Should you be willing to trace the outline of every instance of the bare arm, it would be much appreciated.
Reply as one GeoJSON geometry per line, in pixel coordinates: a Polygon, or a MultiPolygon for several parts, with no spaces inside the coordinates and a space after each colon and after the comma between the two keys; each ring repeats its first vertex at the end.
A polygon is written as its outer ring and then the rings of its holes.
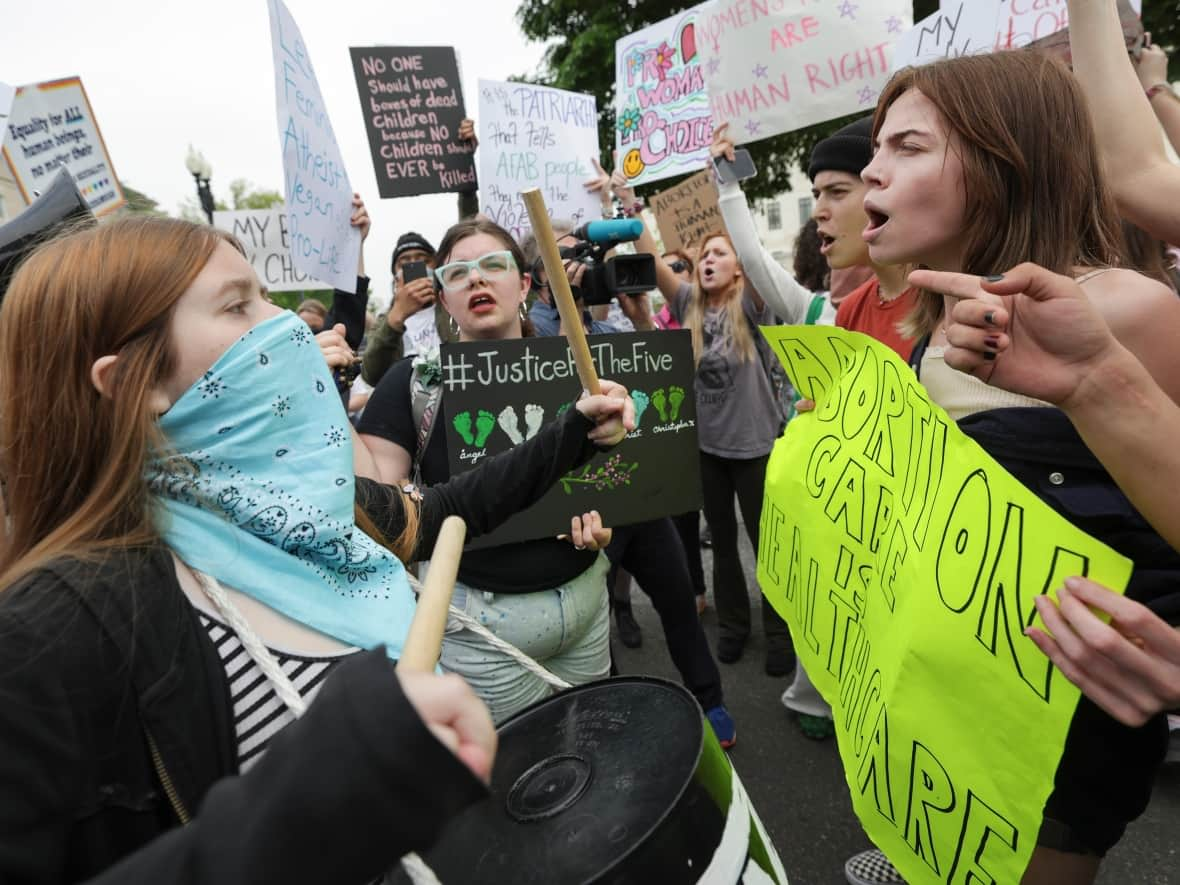
{"type": "Polygon", "coordinates": [[[1135,69],[1142,88],[1149,98],[1150,105],[1173,150],[1180,151],[1180,102],[1168,79],[1168,56],[1161,47],[1152,45],[1144,47],[1135,63],[1135,69]]]}
{"type": "MultiPolygon", "coordinates": [[[[645,223],[640,236],[635,245],[636,253],[651,255],[655,261],[657,287],[668,302],[674,302],[681,283],[680,279],[663,261],[655,240],[645,223]]],[[[626,207],[635,203],[635,190],[626,184],[626,178],[620,169],[616,169],[611,178],[612,191],[626,207]]]]}
{"type": "Polygon", "coordinates": [[[369,434],[358,434],[359,447],[367,451],[373,463],[376,475],[363,474],[389,485],[399,485],[409,478],[413,460],[405,448],[382,437],[369,434]]]}
{"type": "Polygon", "coordinates": [[[1089,104],[1107,176],[1123,216],[1157,237],[1170,242],[1180,241],[1180,217],[1174,209],[1180,202],[1180,169],[1168,161],[1155,117],[1127,53],[1114,0],[1068,0],[1071,48],[1074,70],[1089,104]]]}

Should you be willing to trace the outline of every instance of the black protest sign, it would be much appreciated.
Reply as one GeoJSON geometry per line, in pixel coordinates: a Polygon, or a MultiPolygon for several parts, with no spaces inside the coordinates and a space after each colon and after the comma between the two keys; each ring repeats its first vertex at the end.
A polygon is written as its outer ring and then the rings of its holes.
{"type": "Polygon", "coordinates": [[[386,198],[475,190],[477,186],[473,142],[459,140],[458,131],[465,114],[455,53],[453,47],[350,47],[350,51],[380,196],[386,198]]]}
{"type": "MultiPolygon", "coordinates": [[[[618,526],[699,509],[701,497],[693,379],[695,371],[689,332],[677,331],[590,336],[589,345],[599,375],[627,386],[636,404],[638,426],[622,443],[567,474],[534,506],[511,518],[499,529],[468,544],[471,549],[567,533],[572,516],[596,509],[607,526],[618,526]]],[[[451,474],[460,473],[533,437],[544,423],[556,420],[575,401],[581,390],[573,358],[564,337],[445,344],[441,351],[443,419],[451,474]]]]}

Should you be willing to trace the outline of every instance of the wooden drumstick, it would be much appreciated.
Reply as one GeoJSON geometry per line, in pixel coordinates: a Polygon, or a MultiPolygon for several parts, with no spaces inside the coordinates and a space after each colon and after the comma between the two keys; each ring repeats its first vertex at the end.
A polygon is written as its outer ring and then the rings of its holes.
{"type": "Polygon", "coordinates": [[[559,312],[583,388],[591,395],[597,395],[601,392],[597,373],[590,354],[581,317],[573,298],[563,261],[560,254],[541,191],[535,187],[521,193],[530,218],[531,225],[549,282],[549,287],[559,312]]]}
{"type": "Polygon", "coordinates": [[[397,666],[399,670],[410,672],[433,672],[439,659],[450,604],[466,534],[466,525],[462,518],[451,515],[443,521],[430,560],[430,566],[397,666]]]}

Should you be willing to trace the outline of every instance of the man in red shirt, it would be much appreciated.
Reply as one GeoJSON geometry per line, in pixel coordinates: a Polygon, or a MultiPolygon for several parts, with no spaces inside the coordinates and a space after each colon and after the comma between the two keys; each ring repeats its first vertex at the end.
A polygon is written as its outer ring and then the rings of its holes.
{"type": "Polygon", "coordinates": [[[914,344],[913,340],[903,336],[897,327],[913,306],[917,290],[907,287],[905,267],[873,264],[862,233],[870,222],[862,204],[868,186],[859,177],[872,158],[871,117],[865,117],[843,128],[817,144],[812,153],[809,168],[815,202],[813,212],[821,242],[821,251],[833,271],[858,266],[869,266],[874,275],[846,296],[838,305],[836,326],[869,335],[894,349],[903,359],[908,360],[914,344]]]}

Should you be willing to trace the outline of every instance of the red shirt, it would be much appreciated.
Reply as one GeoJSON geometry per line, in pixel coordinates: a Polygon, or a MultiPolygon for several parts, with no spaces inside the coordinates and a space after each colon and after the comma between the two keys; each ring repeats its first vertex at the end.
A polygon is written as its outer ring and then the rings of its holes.
{"type": "Polygon", "coordinates": [[[853,291],[841,302],[837,311],[836,326],[868,335],[892,348],[903,360],[908,361],[915,343],[914,339],[904,338],[896,327],[909,313],[914,306],[918,290],[910,287],[892,301],[882,301],[879,296],[879,281],[875,276],[853,291]]]}

